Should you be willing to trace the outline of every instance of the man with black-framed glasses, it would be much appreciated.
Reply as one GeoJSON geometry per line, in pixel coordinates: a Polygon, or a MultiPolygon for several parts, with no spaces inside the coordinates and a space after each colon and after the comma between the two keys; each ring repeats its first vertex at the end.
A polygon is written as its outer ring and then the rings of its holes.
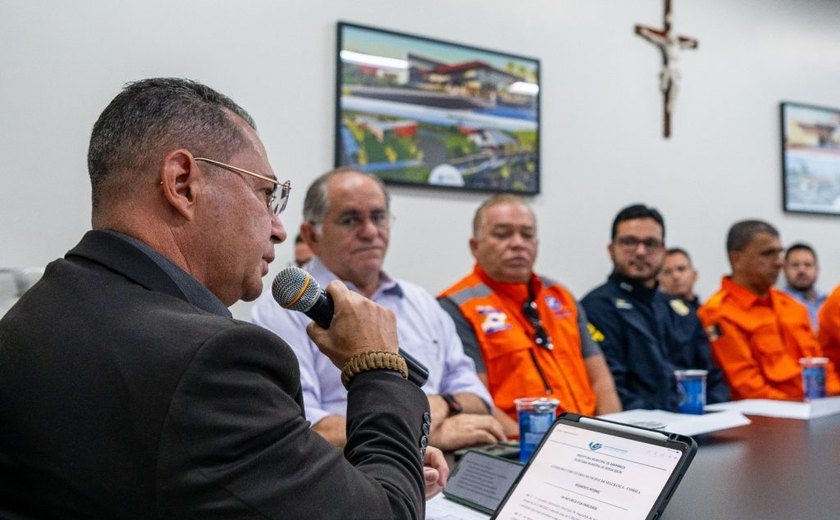
{"type": "Polygon", "coordinates": [[[658,289],[657,276],[663,264],[665,253],[665,223],[658,210],[636,203],[623,209],[614,218],[608,251],[614,267],[606,283],[592,290],[581,301],[592,327],[593,335],[603,349],[624,409],[655,409],[676,411],[678,407],[678,393],[674,369],[707,369],[707,402],[712,403],[728,400],[729,393],[722,373],[712,359],[709,343],[698,317],[681,299],[667,296],[658,289]]]}
{"type": "Polygon", "coordinates": [[[454,320],[466,352],[475,362],[479,376],[493,396],[497,417],[504,426],[507,435],[519,435],[514,400],[521,397],[551,397],[560,400],[559,410],[591,415],[618,412],[621,408],[612,379],[601,351],[591,338],[585,315],[569,291],[557,282],[533,272],[538,246],[536,219],[530,208],[518,196],[504,194],[491,197],[481,204],[475,214],[469,246],[476,263],[472,272],[439,295],[439,302],[454,320]]]}
{"type": "Polygon", "coordinates": [[[315,518],[319,519],[424,518],[424,496],[440,490],[448,471],[441,451],[426,447],[430,415],[426,395],[408,379],[392,314],[336,282],[327,286],[337,313],[328,331],[313,324],[307,331],[321,350],[342,372],[351,394],[347,448],[342,454],[310,430],[306,419],[297,357],[283,339],[262,328],[233,318],[227,306],[259,297],[275,248],[287,235],[279,218],[291,186],[276,179],[251,117],[231,99],[197,82],[175,78],[154,78],[128,84],[105,109],[92,129],[87,163],[92,187],[92,228],[66,256],[49,264],[42,277],[0,321],[0,518],[223,519],[252,518],[315,518]]]}

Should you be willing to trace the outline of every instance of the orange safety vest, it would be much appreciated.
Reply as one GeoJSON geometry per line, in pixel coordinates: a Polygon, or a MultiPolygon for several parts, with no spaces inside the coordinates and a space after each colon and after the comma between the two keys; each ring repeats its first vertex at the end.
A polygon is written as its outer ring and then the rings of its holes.
{"type": "Polygon", "coordinates": [[[595,412],[596,397],[591,387],[582,354],[576,301],[568,291],[553,281],[532,275],[531,282],[540,320],[553,345],[552,351],[536,345],[533,326],[524,314],[522,308],[529,296],[527,284],[494,282],[477,264],[473,272],[442,293],[439,297],[452,299],[475,332],[486,367],[489,390],[496,406],[516,420],[515,398],[548,396],[560,400],[559,409],[589,415],[595,412]]]}
{"type": "MultiPolygon", "coordinates": [[[[724,277],[719,291],[700,308],[698,313],[709,337],[715,359],[723,371],[730,387],[733,400],[742,399],[802,399],[804,395],[799,358],[807,356],[819,357],[823,352],[812,331],[806,308],[792,297],[783,292],[771,287],[767,298],[761,298],[747,289],[732,281],[730,277],[724,277]]],[[[832,395],[840,391],[840,382],[831,367],[826,373],[826,391],[832,395]]]]}

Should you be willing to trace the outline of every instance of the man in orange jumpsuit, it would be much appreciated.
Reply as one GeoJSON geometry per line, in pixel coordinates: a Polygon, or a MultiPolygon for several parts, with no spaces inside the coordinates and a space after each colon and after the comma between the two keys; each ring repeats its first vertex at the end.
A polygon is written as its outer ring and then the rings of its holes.
{"type": "MultiPolygon", "coordinates": [[[[768,223],[756,220],[747,220],[735,224],[730,228],[727,239],[727,248],[732,274],[723,278],[721,288],[698,312],[711,341],[714,355],[730,386],[733,399],[759,398],[770,399],[803,399],[803,389],[799,357],[821,357],[822,350],[812,333],[806,309],[792,297],[773,287],[783,265],[781,244],[778,231],[768,223]]],[[[830,367],[826,375],[827,393],[832,394],[840,393],[840,380],[830,367]]]]}
{"type": "Polygon", "coordinates": [[[480,378],[488,387],[496,405],[496,416],[504,426],[506,435],[518,435],[514,398],[548,396],[560,400],[560,409],[589,415],[620,411],[621,407],[612,378],[600,349],[590,336],[585,315],[571,294],[560,284],[532,272],[538,246],[535,215],[520,198],[512,195],[497,195],[484,202],[475,213],[473,237],[469,241],[471,251],[477,262],[474,271],[438,296],[441,304],[453,318],[466,353],[474,359],[480,378]]]}
{"type": "Polygon", "coordinates": [[[820,309],[819,316],[818,338],[824,355],[829,358],[836,372],[840,375],[840,286],[837,286],[827,298],[820,309]]]}

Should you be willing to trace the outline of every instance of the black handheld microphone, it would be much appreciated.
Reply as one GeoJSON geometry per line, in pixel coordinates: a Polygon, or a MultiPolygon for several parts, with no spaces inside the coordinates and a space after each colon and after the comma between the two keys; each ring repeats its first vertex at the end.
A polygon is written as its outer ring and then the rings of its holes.
{"type": "MultiPolygon", "coordinates": [[[[329,328],[334,312],[334,305],[331,296],[320,288],[316,280],[306,271],[297,267],[285,267],[275,278],[272,285],[272,293],[274,298],[283,308],[303,312],[320,326],[325,329],[329,328]]],[[[418,386],[422,386],[428,380],[428,369],[421,363],[400,348],[399,353],[405,360],[408,368],[408,379],[418,386]]]]}

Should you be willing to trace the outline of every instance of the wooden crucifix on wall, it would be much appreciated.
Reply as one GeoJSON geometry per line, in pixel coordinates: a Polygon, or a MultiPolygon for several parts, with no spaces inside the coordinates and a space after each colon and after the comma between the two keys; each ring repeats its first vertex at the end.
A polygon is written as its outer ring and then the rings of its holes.
{"type": "Polygon", "coordinates": [[[699,41],[694,38],[673,34],[671,20],[672,16],[671,7],[671,0],[664,0],[663,29],[657,29],[640,25],[635,25],[635,32],[658,47],[662,55],[662,69],[660,75],[660,89],[663,94],[663,134],[666,139],[670,137],[671,116],[674,110],[679,87],[680,73],[676,63],[680,51],[684,49],[698,49],[699,41]]]}

